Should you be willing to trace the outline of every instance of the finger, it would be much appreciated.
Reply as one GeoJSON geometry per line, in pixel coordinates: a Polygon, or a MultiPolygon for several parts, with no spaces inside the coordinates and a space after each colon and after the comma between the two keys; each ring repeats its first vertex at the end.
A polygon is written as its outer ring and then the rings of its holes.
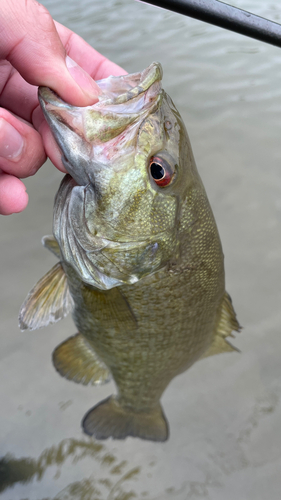
{"type": "Polygon", "coordinates": [[[46,160],[46,156],[41,136],[32,126],[23,121],[18,119],[13,115],[4,109],[0,109],[0,169],[6,173],[23,178],[34,174],[46,160]]]}
{"type": "MultiPolygon", "coordinates": [[[[8,61],[0,61],[0,105],[11,111],[27,121],[32,121],[32,114],[38,103],[36,87],[27,83],[8,61]]],[[[60,37],[70,57],[74,60],[88,73],[95,79],[101,79],[113,75],[118,76],[127,72],[119,66],[109,60],[95,50],[80,37],[67,28],[60,24],[55,22],[60,37]]],[[[74,104],[71,100],[67,101],[74,104]]]]}
{"type": "Polygon", "coordinates": [[[0,105],[25,120],[31,122],[32,113],[36,106],[38,106],[37,87],[28,84],[16,70],[12,66],[8,61],[0,61],[0,105]]]}
{"type": "Polygon", "coordinates": [[[55,21],[55,25],[58,33],[63,44],[67,49],[68,55],[77,62],[81,68],[82,68],[96,80],[105,78],[111,75],[116,76],[127,74],[127,72],[122,68],[108,59],[93,48],[84,40],[80,36],[61,24],[55,21]]]}
{"type": "MultiPolygon", "coordinates": [[[[78,35],[59,23],[55,22],[56,27],[60,37],[67,50],[67,51],[71,58],[76,60],[79,65],[86,71],[91,74],[93,78],[98,79],[106,78],[111,75],[117,76],[127,74],[125,70],[108,59],[94,49],[78,35]]],[[[56,143],[51,131],[45,120],[42,111],[37,107],[33,113],[32,120],[35,127],[43,137],[45,150],[47,155],[56,167],[63,172],[67,172],[61,160],[62,154],[56,143]]]]}
{"type": "Polygon", "coordinates": [[[19,212],[23,211],[26,207],[28,203],[28,196],[24,184],[17,178],[11,175],[4,173],[0,171],[0,214],[4,215],[8,215],[19,212]]]}
{"type": "Polygon", "coordinates": [[[80,106],[88,105],[96,102],[99,92],[99,88],[86,72],[81,69],[76,63],[67,57],[66,52],[57,32],[53,19],[45,7],[33,0],[7,0],[1,4],[0,16],[1,36],[0,59],[7,59],[29,84],[47,86],[53,89],[66,101],[72,104],[80,106]]]}

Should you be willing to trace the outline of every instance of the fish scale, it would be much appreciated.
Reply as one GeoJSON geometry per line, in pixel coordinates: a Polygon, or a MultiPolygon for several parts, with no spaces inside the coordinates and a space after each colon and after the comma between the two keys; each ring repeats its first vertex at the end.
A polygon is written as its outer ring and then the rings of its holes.
{"type": "Polygon", "coordinates": [[[171,99],[161,88],[162,69],[159,63],[154,63],[142,72],[98,81],[102,91],[98,103],[90,107],[80,108],[68,105],[48,88],[39,88],[39,99],[46,119],[62,152],[62,160],[69,173],[63,180],[56,196],[54,209],[53,236],[44,238],[44,245],[61,260],[30,292],[20,311],[20,327],[34,329],[56,321],[71,311],[78,333],[61,343],[53,352],[53,363],[59,374],[78,383],[97,385],[114,378],[117,393],[92,407],[82,421],[83,430],[97,439],[135,437],[156,441],[165,441],[169,435],[169,426],[160,403],[161,395],[173,378],[189,368],[194,362],[206,356],[236,350],[226,339],[240,329],[230,298],[225,289],[223,255],[217,227],[201,180],[198,174],[185,126],[171,99]]]}

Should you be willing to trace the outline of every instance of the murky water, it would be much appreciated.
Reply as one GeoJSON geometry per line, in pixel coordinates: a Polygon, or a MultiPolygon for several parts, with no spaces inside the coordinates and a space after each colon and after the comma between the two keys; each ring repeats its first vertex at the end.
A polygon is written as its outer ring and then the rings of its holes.
{"type": "MultiPolygon", "coordinates": [[[[70,317],[50,328],[21,334],[17,326],[18,310],[29,289],[55,262],[51,255],[41,247],[40,237],[51,232],[53,199],[61,176],[49,163],[33,178],[26,181],[31,200],[25,213],[1,219],[1,245],[0,458],[0,500],[185,500],[201,498],[209,500],[280,500],[281,480],[281,365],[280,360],[281,338],[281,200],[281,84],[281,50],[171,13],[129,0],[99,2],[91,0],[44,0],[44,4],[56,19],[77,32],[98,50],[131,72],[145,68],[154,60],[160,61],[164,69],[164,88],[172,97],[186,122],[197,163],[218,223],[226,260],[227,286],[244,329],[234,342],[243,354],[223,354],[197,363],[188,372],[173,380],[164,395],[163,402],[171,430],[170,440],[162,445],[129,438],[123,442],[113,441],[98,442],[84,436],[80,429],[80,419],[90,407],[114,391],[113,383],[94,388],[79,386],[59,377],[52,366],[51,353],[60,342],[76,331],[70,317]]],[[[236,0],[235,5],[281,23],[281,3],[265,0],[236,0]]]]}

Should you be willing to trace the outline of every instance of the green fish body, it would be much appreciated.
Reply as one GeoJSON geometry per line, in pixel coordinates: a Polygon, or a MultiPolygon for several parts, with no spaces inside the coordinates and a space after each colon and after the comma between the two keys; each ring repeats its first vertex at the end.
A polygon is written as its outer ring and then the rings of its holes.
{"type": "Polygon", "coordinates": [[[156,441],[165,441],[169,435],[168,425],[160,403],[161,395],[171,380],[202,357],[235,349],[225,338],[240,328],[229,296],[225,290],[223,256],[218,230],[203,185],[196,168],[186,129],[178,112],[170,98],[161,88],[162,70],[157,62],[141,73],[109,78],[98,82],[101,89],[100,101],[91,107],[77,108],[65,103],[48,88],[39,89],[40,102],[46,118],[62,151],[64,165],[69,173],[63,180],[56,197],[54,209],[53,237],[45,237],[42,243],[57,256],[60,262],[35,285],[20,310],[20,329],[34,329],[57,321],[71,311],[79,333],[62,343],[53,353],[53,362],[59,373],[68,379],[85,384],[101,384],[113,377],[118,392],[92,408],[83,419],[84,431],[98,439],[113,438],[122,439],[129,435],[156,441]]]}

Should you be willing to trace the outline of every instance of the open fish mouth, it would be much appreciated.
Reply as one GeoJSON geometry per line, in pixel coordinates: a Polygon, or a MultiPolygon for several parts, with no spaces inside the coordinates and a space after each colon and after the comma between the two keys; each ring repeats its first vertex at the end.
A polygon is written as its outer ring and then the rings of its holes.
{"type": "Polygon", "coordinates": [[[45,117],[62,152],[62,161],[67,171],[76,181],[80,185],[86,185],[90,182],[94,183],[94,173],[96,168],[106,166],[107,163],[112,162],[113,150],[110,143],[114,142],[114,160],[116,166],[116,159],[118,155],[123,158],[125,149],[127,154],[133,151],[130,145],[136,136],[136,129],[147,116],[156,111],[162,101],[161,81],[162,75],[162,66],[158,63],[153,63],[142,72],[118,77],[113,76],[96,82],[101,90],[98,102],[91,106],[77,107],[65,103],[57,94],[47,87],[39,87],[38,96],[45,117]],[[122,133],[126,133],[126,143],[118,144],[118,138],[122,133]]]}
{"type": "MultiPolygon", "coordinates": [[[[163,74],[161,64],[156,62],[154,62],[147,68],[144,71],[119,77],[111,76],[105,79],[95,81],[101,90],[101,94],[99,96],[99,103],[106,104],[122,104],[136,97],[150,89],[151,95],[147,97],[151,98],[154,93],[159,94],[159,83],[161,82],[163,74]]],[[[40,102],[44,110],[44,103],[60,107],[72,109],[72,106],[67,104],[57,96],[57,94],[47,87],[39,87],[39,94],[40,102]]]]}

